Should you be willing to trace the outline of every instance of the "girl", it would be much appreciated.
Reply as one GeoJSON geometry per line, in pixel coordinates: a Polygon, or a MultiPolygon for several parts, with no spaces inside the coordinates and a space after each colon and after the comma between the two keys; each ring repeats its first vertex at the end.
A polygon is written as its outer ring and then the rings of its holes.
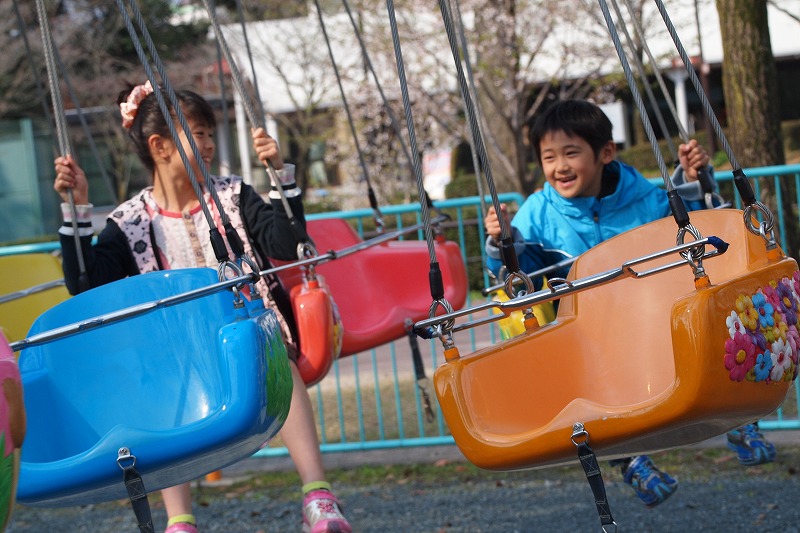
{"type": "MultiPolygon", "coordinates": [[[[71,190],[76,207],[81,248],[90,288],[141,273],[172,268],[215,267],[218,262],[208,238],[208,223],[149,81],[143,85],[129,86],[118,97],[123,127],[127,129],[138,156],[152,176],[153,184],[116,208],[108,218],[96,244],[92,247],[91,206],[88,201],[88,185],[84,172],[71,157],[56,157],[54,188],[66,203],[71,190]]],[[[350,533],[352,528],[341,513],[338,502],[325,478],[313,414],[307,390],[295,364],[291,364],[293,387],[290,412],[280,434],[298,470],[303,486],[303,531],[309,533],[337,532],[350,533]]],[[[274,184],[267,203],[237,175],[224,178],[211,177],[224,211],[243,241],[246,253],[257,260],[261,269],[270,268],[268,257],[295,260],[297,241],[292,235],[287,215],[274,184]]],[[[209,166],[215,153],[214,132],[216,123],[212,108],[205,99],[191,91],[177,91],[177,98],[203,162],[209,166]]],[[[269,160],[276,170],[292,212],[304,224],[301,192],[294,182],[294,165],[284,165],[276,141],[259,128],[253,132],[253,145],[258,157],[266,165],[269,160]]],[[[194,533],[198,531],[192,509],[189,483],[162,490],[168,517],[167,533],[194,533]]],[[[69,205],[63,203],[64,224],[60,230],[66,284],[72,294],[79,292],[79,266],[69,205]]],[[[297,353],[292,339],[293,319],[288,297],[276,277],[262,293],[270,295],[266,303],[278,314],[291,361],[295,363],[297,353]]],[[[172,117],[195,176],[201,175],[191,147],[173,112],[172,117]]],[[[206,189],[203,197],[223,235],[220,217],[206,189]]]]}

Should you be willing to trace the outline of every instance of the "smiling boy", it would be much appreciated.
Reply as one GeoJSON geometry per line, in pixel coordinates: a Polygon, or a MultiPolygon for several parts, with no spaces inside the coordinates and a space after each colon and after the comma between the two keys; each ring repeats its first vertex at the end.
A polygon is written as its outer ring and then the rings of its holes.
{"type": "MultiPolygon", "coordinates": [[[[531,140],[546,180],[542,191],[532,194],[523,204],[511,223],[515,247],[523,272],[531,272],[577,256],[603,241],[625,231],[670,215],[669,205],[664,191],[649,182],[633,167],[615,160],[617,153],[610,121],[599,107],[587,101],[567,100],[552,104],[536,121],[531,131],[531,140]]],[[[690,210],[702,208],[703,195],[697,177],[698,170],[707,167],[710,158],[695,139],[679,147],[680,164],[671,180],[690,210]]],[[[497,273],[502,265],[496,244],[500,238],[500,225],[493,207],[484,219],[487,235],[488,268],[497,273]]],[[[500,207],[508,223],[507,205],[500,207]]],[[[565,277],[567,268],[553,276],[565,277]]]]}
{"type": "MultiPolygon", "coordinates": [[[[515,249],[522,272],[532,272],[577,256],[600,243],[623,232],[670,215],[671,211],[665,191],[649,182],[634,168],[616,160],[617,150],[612,134],[612,124],[601,109],[588,101],[565,100],[554,103],[538,117],[531,131],[531,140],[546,181],[542,190],[529,196],[511,221],[506,204],[500,206],[506,225],[510,225],[515,249]]],[[[624,481],[632,486],[644,504],[651,507],[665,501],[677,487],[677,481],[657,469],[646,455],[612,462],[621,466],[624,481]]],[[[695,139],[678,147],[679,165],[670,180],[689,210],[704,208],[703,192],[698,179],[698,172],[708,168],[709,156],[695,139]]],[[[755,423],[730,432],[728,439],[743,464],[758,464],[771,461],[775,456],[774,446],[761,436],[755,423]]],[[[487,235],[486,249],[489,267],[496,275],[502,266],[498,245],[502,231],[496,211],[492,206],[484,219],[487,235]]],[[[552,277],[566,277],[569,267],[553,273],[552,277]]],[[[542,278],[533,279],[537,291],[542,285],[542,278]]]]}

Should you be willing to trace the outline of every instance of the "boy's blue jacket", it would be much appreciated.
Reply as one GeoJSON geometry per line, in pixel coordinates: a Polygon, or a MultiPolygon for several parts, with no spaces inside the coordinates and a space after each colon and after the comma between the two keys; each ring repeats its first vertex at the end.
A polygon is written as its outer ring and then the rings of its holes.
{"type": "MultiPolygon", "coordinates": [[[[512,235],[521,270],[527,274],[579,255],[603,241],[628,230],[664,217],[671,215],[665,190],[648,182],[634,167],[615,161],[606,165],[605,172],[619,172],[619,178],[615,192],[602,198],[586,197],[567,199],[556,192],[549,184],[545,184],[543,190],[528,197],[512,220],[512,235]]],[[[703,196],[698,182],[686,183],[682,170],[679,166],[672,178],[672,182],[689,210],[703,208],[703,196]]],[[[488,237],[486,245],[488,260],[487,265],[496,275],[502,266],[497,246],[488,237]]],[[[560,271],[552,273],[547,277],[565,277],[570,267],[566,267],[560,271]]],[[[541,285],[541,277],[533,280],[538,290],[541,285]]]]}

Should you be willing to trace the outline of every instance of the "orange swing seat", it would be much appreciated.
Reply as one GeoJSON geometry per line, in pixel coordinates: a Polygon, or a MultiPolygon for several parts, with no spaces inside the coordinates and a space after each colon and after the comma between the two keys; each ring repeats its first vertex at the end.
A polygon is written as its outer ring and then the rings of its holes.
{"type": "MultiPolygon", "coordinates": [[[[388,241],[318,265],[315,270],[324,277],[340,313],[343,327],[341,357],[362,352],[406,336],[405,318],[415,321],[427,318],[431,302],[428,284],[430,261],[426,241],[388,241]]],[[[467,285],[466,271],[460,248],[455,242],[439,238],[435,243],[436,256],[440,266],[445,290],[445,297],[455,310],[461,308],[466,303],[467,285]]],[[[345,220],[332,218],[307,221],[307,233],[314,242],[319,253],[341,250],[364,242],[345,220]]],[[[280,276],[287,288],[302,284],[302,274],[296,269],[280,272],[280,276]]]]}
{"type": "MultiPolygon", "coordinates": [[[[731,244],[726,254],[703,261],[711,285],[695,290],[694,277],[688,265],[641,278],[626,278],[563,297],[555,321],[511,339],[445,362],[435,371],[434,384],[441,409],[457,445],[473,464],[490,470],[517,470],[575,461],[576,449],[571,439],[575,423],[583,423],[596,455],[608,458],[636,455],[698,442],[768,415],[781,405],[797,374],[800,278],[797,263],[777,249],[767,253],[764,239],[747,232],[740,210],[723,209],[692,212],[692,222],[704,236],[716,236],[731,244]]],[[[617,268],[625,261],[674,247],[676,230],[673,218],[666,218],[616,236],[584,253],[574,264],[567,279],[578,279],[617,268]]],[[[680,259],[676,255],[643,265],[645,270],[680,259]]]]}

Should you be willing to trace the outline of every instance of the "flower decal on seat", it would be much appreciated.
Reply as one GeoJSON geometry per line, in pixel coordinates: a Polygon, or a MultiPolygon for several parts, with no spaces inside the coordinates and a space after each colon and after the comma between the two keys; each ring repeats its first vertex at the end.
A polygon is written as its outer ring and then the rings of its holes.
{"type": "Polygon", "coordinates": [[[738,297],[731,312],[725,319],[729,337],[725,342],[724,366],[728,371],[731,380],[739,382],[744,381],[774,383],[796,379],[798,371],[798,352],[800,348],[800,327],[798,309],[800,305],[800,273],[795,272],[792,278],[785,277],[759,289],[752,295],[742,294],[738,297]]]}

